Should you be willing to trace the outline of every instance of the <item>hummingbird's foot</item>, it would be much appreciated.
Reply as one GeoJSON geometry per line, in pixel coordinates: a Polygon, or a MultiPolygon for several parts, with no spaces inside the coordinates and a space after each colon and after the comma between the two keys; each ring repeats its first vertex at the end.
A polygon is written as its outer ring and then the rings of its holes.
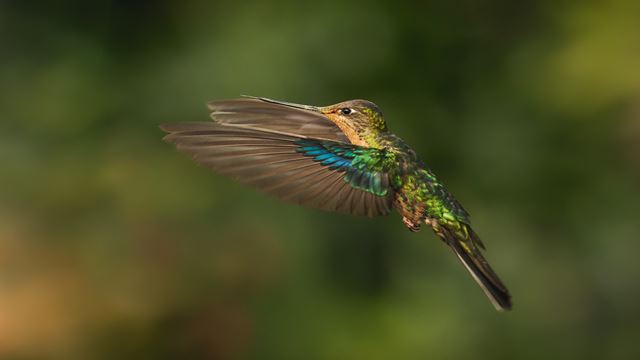
{"type": "Polygon", "coordinates": [[[410,219],[404,216],[402,220],[404,224],[410,231],[415,232],[419,231],[420,229],[420,223],[416,223],[414,222],[410,219]]]}

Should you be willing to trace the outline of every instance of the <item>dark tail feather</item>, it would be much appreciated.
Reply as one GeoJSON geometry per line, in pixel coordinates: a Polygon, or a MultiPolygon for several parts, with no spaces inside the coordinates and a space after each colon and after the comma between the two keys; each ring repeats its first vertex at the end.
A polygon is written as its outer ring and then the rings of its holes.
{"type": "Polygon", "coordinates": [[[512,306],[511,301],[511,297],[506,287],[492,269],[479,250],[474,244],[463,243],[451,233],[445,230],[443,235],[444,239],[482,289],[498,311],[510,310],[512,306]]]}

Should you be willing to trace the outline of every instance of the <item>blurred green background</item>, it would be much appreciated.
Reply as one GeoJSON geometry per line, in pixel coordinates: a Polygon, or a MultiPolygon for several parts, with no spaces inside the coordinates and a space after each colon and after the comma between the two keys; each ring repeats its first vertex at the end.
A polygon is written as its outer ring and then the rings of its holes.
{"type": "Polygon", "coordinates": [[[409,2],[326,1],[305,4],[297,1],[76,1],[0,1],[0,338],[0,359],[628,359],[640,357],[640,46],[640,2],[634,0],[588,1],[480,0],[409,2]],[[389,127],[414,147],[472,214],[475,227],[488,246],[487,256],[514,294],[513,312],[497,314],[455,258],[428,229],[414,235],[405,229],[397,215],[371,220],[333,214],[288,205],[209,172],[161,141],[160,122],[207,121],[206,100],[237,97],[240,93],[319,105],[360,97],[376,102],[384,111],[389,127]]]}

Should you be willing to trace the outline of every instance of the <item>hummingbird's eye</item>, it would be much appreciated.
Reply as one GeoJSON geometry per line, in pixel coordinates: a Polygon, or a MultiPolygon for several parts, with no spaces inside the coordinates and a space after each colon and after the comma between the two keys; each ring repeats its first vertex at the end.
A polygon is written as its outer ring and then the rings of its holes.
{"type": "Polygon", "coordinates": [[[352,109],[348,108],[344,108],[340,109],[341,114],[346,115],[350,115],[352,113],[352,109]]]}

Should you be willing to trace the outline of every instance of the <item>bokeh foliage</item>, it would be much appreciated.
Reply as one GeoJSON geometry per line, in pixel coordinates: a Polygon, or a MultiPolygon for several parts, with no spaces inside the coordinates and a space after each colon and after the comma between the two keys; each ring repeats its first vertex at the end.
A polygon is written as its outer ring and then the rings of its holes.
{"type": "Polygon", "coordinates": [[[461,358],[494,359],[627,359],[639,357],[640,309],[640,2],[634,0],[540,1],[483,0],[400,2],[186,1],[47,1],[4,1],[0,3],[0,267],[0,359],[426,359],[461,358]],[[160,122],[207,120],[205,101],[247,94],[321,105],[352,98],[372,99],[384,110],[390,128],[411,143],[467,208],[489,251],[487,256],[514,293],[514,312],[497,315],[455,259],[428,230],[414,235],[404,229],[397,215],[372,221],[289,206],[198,167],[161,140],[160,122]]]}

